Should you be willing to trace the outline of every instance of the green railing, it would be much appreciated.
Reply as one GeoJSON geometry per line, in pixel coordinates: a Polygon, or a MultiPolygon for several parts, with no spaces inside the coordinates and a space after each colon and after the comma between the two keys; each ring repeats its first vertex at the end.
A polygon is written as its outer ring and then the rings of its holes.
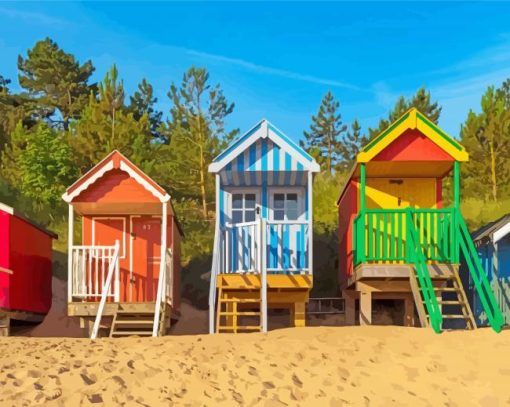
{"type": "Polygon", "coordinates": [[[408,222],[412,222],[417,234],[419,245],[426,261],[430,261],[446,263],[458,263],[457,235],[455,208],[439,209],[421,209],[407,208],[405,209],[366,209],[358,214],[354,221],[354,256],[356,265],[363,262],[411,262],[413,256],[409,234],[410,230],[407,226],[408,222]]]}

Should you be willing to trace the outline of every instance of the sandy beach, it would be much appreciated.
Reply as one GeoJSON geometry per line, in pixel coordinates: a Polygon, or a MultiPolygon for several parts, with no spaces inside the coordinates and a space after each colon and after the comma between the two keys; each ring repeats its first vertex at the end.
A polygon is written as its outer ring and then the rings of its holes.
{"type": "Polygon", "coordinates": [[[357,405],[502,406],[510,403],[510,355],[510,330],[498,335],[489,330],[446,332],[438,336],[425,328],[373,327],[319,327],[275,330],[267,334],[171,336],[156,338],[100,339],[93,343],[89,339],[8,337],[0,339],[0,406],[55,405],[60,406],[103,405],[149,406],[166,405],[207,406],[215,405],[236,406],[282,406],[286,405],[323,406],[357,405]]]}

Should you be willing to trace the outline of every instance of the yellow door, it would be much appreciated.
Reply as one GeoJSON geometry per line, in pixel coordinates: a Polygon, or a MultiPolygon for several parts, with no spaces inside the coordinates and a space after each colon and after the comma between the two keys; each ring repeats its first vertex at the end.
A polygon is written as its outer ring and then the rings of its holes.
{"type": "Polygon", "coordinates": [[[433,178],[407,178],[403,179],[393,178],[368,178],[366,188],[366,198],[367,208],[398,209],[409,207],[418,208],[436,208],[436,180],[433,178]]]}

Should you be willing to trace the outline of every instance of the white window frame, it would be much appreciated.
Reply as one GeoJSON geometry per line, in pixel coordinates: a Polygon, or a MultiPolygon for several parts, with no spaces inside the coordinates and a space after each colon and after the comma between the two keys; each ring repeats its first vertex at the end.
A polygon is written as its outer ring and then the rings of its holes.
{"type": "MultiPolygon", "coordinates": [[[[227,207],[227,213],[230,220],[229,224],[234,224],[233,219],[233,194],[243,194],[243,211],[244,209],[244,195],[249,194],[255,194],[255,208],[256,214],[255,221],[257,218],[257,212],[261,212],[261,192],[260,188],[230,188],[226,191],[228,192],[227,207]]],[[[240,223],[245,223],[244,220],[240,223]]],[[[243,217],[244,219],[244,212],[243,217]]]]}
{"type": "MultiPolygon", "coordinates": [[[[297,203],[299,216],[297,220],[293,220],[296,222],[300,222],[305,221],[305,212],[304,191],[304,187],[273,187],[268,189],[269,197],[269,209],[270,221],[281,222],[274,219],[274,214],[275,210],[274,203],[274,198],[275,194],[284,194],[297,193],[298,202],[297,203]]],[[[287,217],[286,209],[284,206],[284,217],[287,217]]],[[[284,222],[294,222],[291,220],[285,219],[284,222]]],[[[285,196],[285,202],[287,200],[285,196]]]]}

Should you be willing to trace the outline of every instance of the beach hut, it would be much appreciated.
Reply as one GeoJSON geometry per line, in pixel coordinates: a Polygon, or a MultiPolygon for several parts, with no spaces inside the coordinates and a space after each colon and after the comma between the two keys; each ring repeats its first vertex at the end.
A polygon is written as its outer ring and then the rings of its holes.
{"type": "Polygon", "coordinates": [[[31,221],[11,207],[0,202],[0,336],[8,336],[11,322],[22,321],[36,323],[41,322],[50,309],[52,302],[52,240],[57,239],[57,235],[31,221]]]}
{"type": "Polygon", "coordinates": [[[68,281],[68,315],[79,317],[83,327],[88,328],[90,336],[95,337],[101,325],[110,329],[110,336],[147,335],[157,336],[164,333],[172,321],[178,319],[180,304],[180,244],[182,232],[167,192],[144,173],[118,151],[114,151],[67,189],[62,198],[69,204],[68,281]],[[81,217],[81,239],[76,244],[75,233],[75,217],[81,217]]]}
{"type": "MultiPolygon", "coordinates": [[[[481,260],[484,272],[490,282],[491,287],[496,297],[498,304],[502,311],[505,322],[508,326],[510,322],[510,213],[498,219],[483,226],[472,234],[472,237],[481,260]]],[[[461,275],[466,284],[469,288],[468,293],[476,321],[479,326],[487,325],[488,321],[483,306],[474,286],[474,282],[469,273],[466,264],[463,262],[461,270],[461,275]]]]}
{"type": "Polygon", "coordinates": [[[267,308],[289,309],[293,326],[305,325],[305,307],[312,285],[313,276],[312,253],[312,188],[313,174],[321,169],[315,160],[267,120],[262,120],[222,152],[209,167],[216,180],[216,206],[217,210],[209,302],[210,310],[210,332],[230,332],[267,331],[267,308]],[[253,322],[242,322],[250,318],[253,322]]]}
{"type": "Polygon", "coordinates": [[[489,322],[497,332],[501,328],[502,316],[481,266],[479,258],[460,211],[460,163],[468,161],[468,154],[458,141],[449,136],[424,115],[413,108],[408,111],[362,149],[357,156],[351,172],[337,202],[339,214],[339,281],[346,303],[346,318],[350,324],[355,322],[356,301],[359,303],[359,323],[372,324],[373,301],[389,301],[402,310],[403,320],[395,322],[410,326],[430,326],[438,333],[443,327],[443,320],[460,320],[466,328],[475,328],[473,316],[458,274],[460,252],[466,258],[469,273],[483,304],[489,322]],[[445,200],[443,187],[445,178],[449,180],[453,194],[445,200]],[[452,202],[447,207],[443,201],[452,202]]]}

